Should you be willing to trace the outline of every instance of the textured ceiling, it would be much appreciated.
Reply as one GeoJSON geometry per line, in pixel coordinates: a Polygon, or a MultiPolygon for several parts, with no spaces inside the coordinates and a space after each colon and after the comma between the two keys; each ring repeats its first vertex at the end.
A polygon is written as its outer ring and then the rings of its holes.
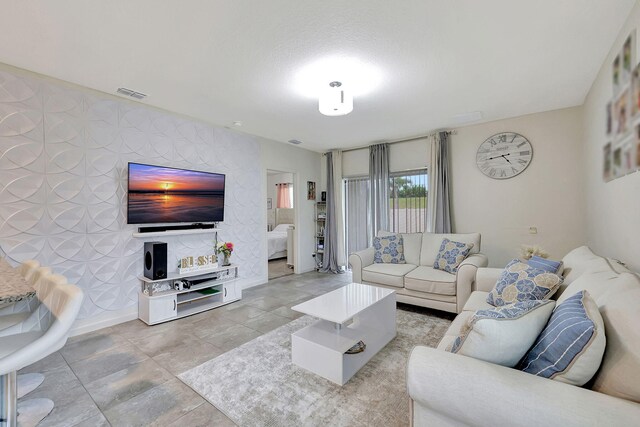
{"type": "Polygon", "coordinates": [[[150,95],[142,102],[226,127],[242,120],[241,131],[281,141],[295,138],[305,142],[301,147],[317,150],[360,145],[422,134],[437,128],[457,125],[454,116],[480,110],[485,121],[581,104],[617,34],[633,5],[635,0],[491,0],[313,1],[291,0],[250,1],[172,0],[60,0],[53,2],[29,0],[2,0],[0,61],[112,94],[121,85],[150,95]],[[379,85],[367,94],[355,96],[353,113],[340,117],[324,117],[317,111],[317,100],[300,94],[295,84],[299,72],[305,67],[326,59],[346,58],[370,65],[379,72],[379,85]]]}

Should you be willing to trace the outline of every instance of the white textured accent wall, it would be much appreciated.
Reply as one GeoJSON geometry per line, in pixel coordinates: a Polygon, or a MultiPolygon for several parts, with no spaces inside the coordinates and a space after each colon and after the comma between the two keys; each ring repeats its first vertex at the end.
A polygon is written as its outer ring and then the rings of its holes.
{"type": "MultiPolygon", "coordinates": [[[[221,224],[220,239],[233,241],[237,246],[232,259],[242,265],[240,276],[245,284],[254,284],[266,278],[266,259],[264,239],[264,208],[260,146],[253,137],[239,134],[88,90],[2,67],[0,71],[0,254],[9,258],[14,264],[24,259],[35,258],[80,286],[86,295],[80,319],[102,316],[105,312],[131,309],[137,305],[138,277],[142,272],[142,240],[131,237],[137,226],[126,225],[127,165],[129,161],[216,172],[226,174],[225,222],[221,224]]],[[[179,236],[157,239],[169,243],[169,271],[175,270],[180,255],[211,253],[213,234],[199,236],[179,236]]]]}

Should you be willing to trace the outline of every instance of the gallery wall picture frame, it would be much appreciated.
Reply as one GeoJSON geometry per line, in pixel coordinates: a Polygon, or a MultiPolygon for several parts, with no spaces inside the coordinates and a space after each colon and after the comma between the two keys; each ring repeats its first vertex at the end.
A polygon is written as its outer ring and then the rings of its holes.
{"type": "Polygon", "coordinates": [[[607,139],[603,149],[603,180],[607,182],[634,172],[640,169],[640,65],[637,61],[636,55],[637,43],[636,31],[634,28],[624,40],[620,51],[612,63],[612,100],[606,104],[606,132],[607,139]]]}
{"type": "Polygon", "coordinates": [[[322,191],[321,194],[321,200],[322,202],[326,202],[326,197],[327,193],[326,191],[322,191]]]}
{"type": "Polygon", "coordinates": [[[624,85],[630,82],[632,72],[635,67],[636,35],[635,29],[628,36],[623,44],[622,50],[620,54],[621,64],[621,84],[624,85]]]}
{"type": "Polygon", "coordinates": [[[634,139],[633,137],[634,145],[635,168],[635,170],[640,170],[640,122],[637,122],[634,126],[634,133],[633,131],[634,139]]]}
{"type": "Polygon", "coordinates": [[[603,152],[603,179],[606,183],[612,179],[612,146],[611,141],[605,144],[603,152]]]}
{"type": "Polygon", "coordinates": [[[270,210],[272,209],[272,198],[267,198],[267,209],[270,210]]]}
{"type": "Polygon", "coordinates": [[[307,185],[307,200],[316,200],[316,183],[308,180],[307,185]]]}

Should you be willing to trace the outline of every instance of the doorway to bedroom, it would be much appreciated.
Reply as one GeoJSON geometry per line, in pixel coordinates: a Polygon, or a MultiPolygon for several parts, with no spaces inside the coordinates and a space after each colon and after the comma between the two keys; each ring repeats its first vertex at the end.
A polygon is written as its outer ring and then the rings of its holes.
{"type": "Polygon", "coordinates": [[[294,226],[296,205],[293,173],[274,170],[267,170],[267,245],[268,267],[268,279],[271,280],[290,275],[294,273],[294,248],[295,230],[294,226]]]}

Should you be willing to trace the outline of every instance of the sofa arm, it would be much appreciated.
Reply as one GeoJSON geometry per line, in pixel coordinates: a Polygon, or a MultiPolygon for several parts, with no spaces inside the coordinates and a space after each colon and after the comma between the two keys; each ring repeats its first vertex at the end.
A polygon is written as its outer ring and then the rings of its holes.
{"type": "MultiPolygon", "coordinates": [[[[408,362],[407,375],[408,393],[413,401],[414,409],[422,417],[433,415],[433,419],[448,418],[451,425],[498,426],[502,425],[517,426],[588,426],[611,425],[636,425],[640,417],[640,404],[589,390],[467,357],[426,347],[415,347],[408,362]]],[[[414,426],[425,425],[424,419],[414,420],[414,426]]]]}
{"type": "Polygon", "coordinates": [[[350,254],[348,261],[351,266],[352,272],[352,278],[353,282],[358,283],[362,283],[362,269],[374,263],[374,257],[375,249],[372,247],[370,247],[361,251],[350,254]]]}
{"type": "Polygon", "coordinates": [[[476,275],[474,291],[478,291],[491,292],[503,271],[503,268],[481,268],[477,271],[476,275]]]}
{"type": "Polygon", "coordinates": [[[472,291],[473,283],[475,282],[476,274],[479,268],[488,266],[488,259],[484,254],[478,253],[469,256],[459,265],[456,275],[456,303],[457,313],[460,313],[469,298],[472,291]]]}

